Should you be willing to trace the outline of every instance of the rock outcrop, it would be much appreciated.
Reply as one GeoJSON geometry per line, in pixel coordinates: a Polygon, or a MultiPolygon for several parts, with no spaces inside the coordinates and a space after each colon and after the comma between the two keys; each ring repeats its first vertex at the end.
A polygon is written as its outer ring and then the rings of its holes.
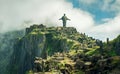
{"type": "Polygon", "coordinates": [[[14,47],[14,42],[16,42],[16,38],[18,38],[18,39],[22,37],[24,35],[24,31],[22,30],[18,30],[20,31],[12,31],[0,34],[0,74],[8,74],[9,73],[8,70],[9,61],[11,60],[10,55],[11,57],[13,50],[14,52],[13,45],[14,47]]]}
{"type": "MultiPolygon", "coordinates": [[[[34,66],[35,57],[40,57],[44,59],[47,59],[47,56],[52,56],[54,53],[59,52],[69,52],[71,50],[75,50],[76,52],[80,52],[77,50],[85,51],[89,51],[88,48],[96,48],[97,45],[96,40],[83,34],[78,33],[76,29],[72,27],[64,27],[66,28],[60,27],[47,27],[41,24],[42,25],[34,25],[29,28],[26,28],[26,32],[24,36],[22,38],[16,39],[16,41],[14,45],[14,51],[12,57],[11,55],[11,60],[9,66],[9,68],[10,74],[25,74],[26,71],[33,70],[34,66]]],[[[59,59],[62,59],[60,56],[59,59]]],[[[43,69],[38,69],[41,70],[43,69]]]]}
{"type": "Polygon", "coordinates": [[[107,44],[97,39],[97,40],[84,34],[80,33],[78,33],[76,29],[73,27],[47,27],[41,24],[42,25],[33,25],[26,29],[25,35],[23,37],[15,39],[14,47],[12,48],[14,48],[10,61],[8,68],[9,68],[9,73],[12,74],[38,74],[45,73],[45,74],[49,73],[53,73],[57,74],[61,73],[66,74],[104,74],[115,73],[116,70],[118,74],[119,74],[120,64],[120,57],[118,51],[119,53],[119,47],[120,41],[119,36],[115,39],[112,41],[107,42],[107,44]]]}
{"type": "Polygon", "coordinates": [[[120,56],[120,34],[118,37],[114,39],[111,43],[108,44],[108,46],[111,45],[112,47],[110,48],[114,49],[118,56],[119,54],[120,56]]]}

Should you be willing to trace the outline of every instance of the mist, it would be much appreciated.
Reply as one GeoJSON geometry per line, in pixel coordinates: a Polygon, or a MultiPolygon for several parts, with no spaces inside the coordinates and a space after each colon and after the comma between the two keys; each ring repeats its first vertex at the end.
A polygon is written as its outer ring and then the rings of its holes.
{"type": "Polygon", "coordinates": [[[72,21],[68,22],[68,25],[66,26],[72,26],[78,28],[78,30],[83,31],[84,31],[89,28],[89,27],[93,25],[94,22],[91,16],[92,16],[92,15],[84,11],[74,8],[73,8],[72,4],[64,0],[33,0],[27,1],[29,0],[20,0],[18,1],[14,0],[10,1],[6,0],[1,0],[0,2],[1,6],[0,8],[2,12],[0,12],[0,23],[1,21],[0,26],[1,26],[0,28],[0,32],[5,32],[13,30],[21,29],[31,25],[34,23],[38,24],[42,24],[41,23],[48,26],[62,26],[62,22],[58,20],[58,19],[62,17],[65,12],[66,14],[71,20],[72,21]]]}
{"type": "MultiPolygon", "coordinates": [[[[120,23],[119,24],[118,20],[120,20],[119,15],[118,15],[110,20],[105,21],[105,19],[110,19],[108,18],[102,19],[106,22],[101,24],[96,24],[95,20],[94,19],[95,15],[90,13],[90,12],[85,11],[79,8],[74,8],[72,3],[67,1],[68,0],[16,0],[18,1],[14,0],[9,1],[7,0],[0,0],[0,11],[1,9],[0,16],[0,33],[4,33],[9,31],[20,30],[30,26],[30,25],[37,24],[43,24],[47,26],[62,26],[62,21],[58,20],[58,19],[62,17],[65,12],[66,14],[66,16],[72,20],[67,22],[67,27],[75,27],[80,33],[82,32],[94,37],[98,39],[105,40],[108,36],[111,40],[113,39],[118,35],[120,31],[118,27],[120,23]],[[113,28],[114,24],[116,26],[113,28]],[[118,23],[116,23],[117,20],[118,23]],[[112,21],[114,22],[111,22],[112,21]]],[[[88,6],[89,5],[96,2],[94,1],[96,0],[92,0],[87,2],[88,6]]],[[[83,2],[86,3],[86,1],[83,2]]]]}
{"type": "MultiPolygon", "coordinates": [[[[63,16],[64,12],[68,18],[72,20],[67,22],[67,27],[74,27],[78,30],[77,31],[88,34],[88,35],[101,40],[105,41],[106,38],[110,38],[110,40],[114,39],[120,32],[119,26],[120,24],[119,19],[120,21],[120,14],[117,15],[113,18],[110,19],[108,18],[102,20],[106,23],[98,24],[97,25],[94,19],[95,15],[83,10],[79,8],[74,8],[72,3],[67,1],[68,0],[0,0],[0,60],[3,60],[1,61],[0,62],[0,74],[3,70],[6,72],[5,70],[9,61],[10,56],[12,53],[14,43],[13,45],[11,42],[11,40],[16,39],[14,38],[20,37],[24,35],[24,31],[23,33],[22,31],[20,35],[18,32],[13,33],[13,32],[18,30],[22,30],[31,25],[36,24],[42,24],[48,26],[62,26],[62,21],[58,19],[61,18],[63,16]],[[3,33],[11,33],[9,34],[5,34],[3,33]]],[[[92,4],[96,0],[92,0],[92,3],[88,1],[87,0],[87,4],[92,4]]]]}
{"type": "Polygon", "coordinates": [[[4,34],[0,34],[0,74],[9,74],[8,68],[9,62],[11,58],[11,56],[13,53],[15,41],[16,39],[22,37],[24,34],[24,30],[19,30],[21,31],[14,31],[8,32],[4,34]]]}

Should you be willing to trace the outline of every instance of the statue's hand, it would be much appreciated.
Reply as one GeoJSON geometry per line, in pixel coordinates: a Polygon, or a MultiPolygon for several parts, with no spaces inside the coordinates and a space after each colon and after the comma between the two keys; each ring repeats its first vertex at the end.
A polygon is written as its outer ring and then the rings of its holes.
{"type": "Polygon", "coordinates": [[[58,20],[63,20],[61,18],[58,20]]]}

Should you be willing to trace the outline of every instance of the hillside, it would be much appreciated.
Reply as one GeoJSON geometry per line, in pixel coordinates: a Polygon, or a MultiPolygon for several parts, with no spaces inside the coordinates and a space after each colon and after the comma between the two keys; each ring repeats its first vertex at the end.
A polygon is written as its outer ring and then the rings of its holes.
{"type": "Polygon", "coordinates": [[[24,35],[24,31],[22,30],[18,31],[14,31],[5,33],[4,34],[0,34],[0,74],[8,74],[7,71],[7,65],[9,64],[10,58],[14,49],[13,50],[14,43],[16,38],[21,37],[24,35]]]}
{"type": "Polygon", "coordinates": [[[107,48],[100,40],[97,40],[91,37],[89,37],[84,33],[80,33],[73,27],[47,27],[41,24],[42,25],[33,25],[26,29],[25,35],[22,37],[15,39],[14,48],[10,61],[8,68],[10,74],[39,74],[43,73],[48,74],[53,74],[53,73],[57,74],[61,73],[66,74],[96,74],[101,73],[99,74],[104,74],[108,73],[113,72],[120,67],[119,65],[120,57],[118,56],[113,56],[103,55],[108,53],[107,52],[107,51],[103,54],[102,54],[104,50],[105,46],[107,48]]]}
{"type": "Polygon", "coordinates": [[[112,41],[110,42],[112,43],[110,43],[112,47],[111,47],[114,51],[115,49],[116,54],[119,55],[120,55],[119,51],[120,53],[120,35],[112,41]]]}

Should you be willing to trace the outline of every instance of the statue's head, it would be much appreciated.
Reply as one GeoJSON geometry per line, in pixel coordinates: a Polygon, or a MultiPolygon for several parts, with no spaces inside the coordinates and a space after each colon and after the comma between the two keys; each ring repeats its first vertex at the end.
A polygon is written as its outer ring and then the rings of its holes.
{"type": "Polygon", "coordinates": [[[64,17],[66,15],[64,12],[64,17]]]}

